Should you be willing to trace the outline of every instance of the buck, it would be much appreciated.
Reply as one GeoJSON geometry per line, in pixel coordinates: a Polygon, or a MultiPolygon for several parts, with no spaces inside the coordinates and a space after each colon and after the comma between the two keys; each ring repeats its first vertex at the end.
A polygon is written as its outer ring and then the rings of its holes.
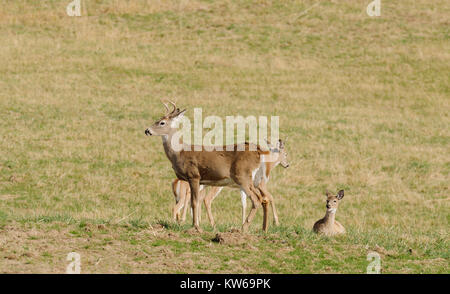
{"type": "MultiPolygon", "coordinates": [[[[285,142],[280,139],[274,147],[267,141],[270,151],[271,161],[261,162],[258,170],[256,173],[253,183],[255,187],[259,187],[259,185],[266,185],[269,179],[270,173],[276,166],[280,165],[285,168],[289,167],[285,146],[285,142]]],[[[186,209],[190,201],[190,194],[189,183],[183,180],[175,179],[172,184],[172,189],[176,202],[176,203],[173,209],[173,216],[174,220],[184,222],[186,215],[186,209]],[[180,218],[180,212],[183,207],[183,212],[180,218]]],[[[207,213],[211,226],[215,227],[215,222],[212,214],[211,207],[213,201],[219,194],[224,187],[212,187],[208,194],[204,197],[204,190],[199,191],[202,195],[200,199],[204,199],[204,203],[206,207],[207,213]]],[[[268,196],[271,206],[275,225],[278,226],[279,222],[274,200],[272,195],[269,192],[268,196]]],[[[242,217],[242,225],[245,221],[247,202],[247,195],[241,191],[242,217]]]]}
{"type": "Polygon", "coordinates": [[[345,233],[345,228],[337,221],[335,219],[336,212],[340,201],[344,196],[344,190],[340,190],[337,195],[333,195],[327,191],[326,194],[327,197],[326,204],[327,211],[326,212],[325,217],[319,220],[314,224],[313,229],[314,232],[330,236],[334,235],[339,234],[345,233]]]}
{"type": "Polygon", "coordinates": [[[199,223],[199,195],[200,185],[213,186],[234,186],[239,188],[244,193],[249,196],[252,203],[252,207],[242,227],[242,231],[246,232],[255,215],[258,208],[262,205],[263,209],[263,230],[267,232],[268,226],[268,205],[270,201],[266,187],[262,184],[257,188],[254,186],[253,181],[260,166],[261,161],[264,161],[264,156],[271,152],[263,150],[259,145],[253,146],[246,142],[240,145],[236,144],[229,146],[223,146],[222,150],[207,150],[202,146],[183,145],[181,150],[175,147],[172,141],[174,134],[178,131],[176,127],[185,113],[186,109],[180,111],[173,102],[169,102],[174,106],[171,112],[167,104],[163,103],[166,109],[165,115],[158,120],[151,126],[145,130],[145,134],[149,136],[161,136],[165,153],[167,157],[170,161],[177,178],[188,182],[191,193],[191,206],[193,214],[193,226],[198,232],[202,232],[199,223]]]}

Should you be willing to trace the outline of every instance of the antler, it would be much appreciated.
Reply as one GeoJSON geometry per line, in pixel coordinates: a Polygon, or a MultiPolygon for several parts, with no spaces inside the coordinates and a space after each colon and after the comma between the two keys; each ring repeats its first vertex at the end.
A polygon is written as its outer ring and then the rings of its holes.
{"type": "Polygon", "coordinates": [[[172,108],[174,109],[170,110],[168,105],[161,100],[161,102],[164,106],[166,110],[165,116],[172,116],[176,115],[179,111],[179,109],[177,108],[175,103],[169,100],[167,101],[174,107],[172,108]]]}
{"type": "Polygon", "coordinates": [[[175,106],[177,105],[173,102],[169,100],[169,103],[173,106],[173,110],[167,115],[170,117],[175,117],[179,115],[179,114],[185,110],[181,111],[180,110],[180,109],[175,106]]]}
{"type": "Polygon", "coordinates": [[[170,111],[168,105],[161,100],[161,102],[164,106],[166,110],[166,111],[165,115],[169,114],[170,111]]]}
{"type": "Polygon", "coordinates": [[[169,100],[169,103],[172,104],[173,108],[173,109],[171,113],[172,113],[176,112],[174,111],[177,110],[176,104],[173,102],[169,100]]]}

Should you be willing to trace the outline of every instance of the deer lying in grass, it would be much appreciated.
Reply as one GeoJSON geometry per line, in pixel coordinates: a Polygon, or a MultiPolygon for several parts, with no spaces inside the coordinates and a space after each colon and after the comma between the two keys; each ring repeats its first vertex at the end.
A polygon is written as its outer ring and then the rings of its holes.
{"type": "Polygon", "coordinates": [[[176,126],[186,110],[180,111],[173,102],[170,102],[174,108],[170,111],[167,105],[163,103],[167,111],[165,115],[158,120],[150,127],[145,130],[145,134],[151,136],[153,135],[162,137],[163,144],[166,155],[170,161],[177,177],[179,179],[189,182],[191,194],[191,205],[193,213],[193,225],[198,232],[202,232],[199,225],[199,206],[200,194],[199,196],[200,185],[217,186],[235,186],[239,188],[251,199],[252,207],[242,228],[242,232],[246,232],[256,213],[258,207],[263,207],[264,218],[263,221],[263,230],[267,232],[268,226],[268,205],[270,201],[266,187],[263,184],[256,188],[253,183],[257,171],[265,156],[271,152],[262,150],[259,146],[252,146],[248,143],[223,147],[222,151],[218,150],[208,150],[203,146],[183,145],[180,151],[175,147],[178,142],[172,142],[173,136],[178,130],[176,126]]]}
{"type": "MultiPolygon", "coordinates": [[[[266,185],[269,180],[270,172],[279,164],[286,169],[289,165],[287,158],[287,153],[285,147],[285,143],[280,139],[274,147],[268,142],[270,153],[272,157],[270,162],[261,162],[260,167],[256,173],[254,180],[254,186],[257,187],[260,185],[266,185]]],[[[190,200],[190,191],[188,182],[177,179],[175,179],[172,184],[172,189],[175,197],[176,203],[173,209],[173,214],[174,220],[180,221],[184,221],[186,216],[186,209],[190,200]],[[184,209],[180,218],[180,212],[183,207],[184,209]]],[[[212,187],[208,194],[204,197],[204,203],[206,207],[207,213],[211,226],[215,227],[215,222],[212,214],[211,207],[213,201],[224,187],[212,187]]],[[[245,217],[247,202],[247,196],[241,190],[242,216],[242,224],[245,223],[245,217]]],[[[271,194],[268,195],[272,209],[274,220],[274,224],[278,226],[279,222],[274,200],[271,194]]],[[[200,193],[204,192],[203,189],[200,193]]],[[[201,198],[203,199],[203,194],[201,198]]]]}
{"type": "Polygon", "coordinates": [[[327,211],[325,217],[319,220],[314,224],[313,229],[314,232],[319,233],[330,236],[334,235],[339,234],[345,233],[345,228],[337,221],[335,219],[336,212],[340,201],[344,196],[344,190],[340,190],[337,195],[333,195],[327,191],[326,194],[327,197],[326,204],[327,211]]]}

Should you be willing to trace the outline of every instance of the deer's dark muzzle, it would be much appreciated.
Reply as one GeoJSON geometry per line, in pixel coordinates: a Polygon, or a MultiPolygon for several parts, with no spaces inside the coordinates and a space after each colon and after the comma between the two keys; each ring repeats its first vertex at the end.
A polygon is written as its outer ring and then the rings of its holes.
{"type": "Polygon", "coordinates": [[[149,136],[153,135],[152,134],[149,129],[146,129],[145,131],[145,135],[149,136]]]}

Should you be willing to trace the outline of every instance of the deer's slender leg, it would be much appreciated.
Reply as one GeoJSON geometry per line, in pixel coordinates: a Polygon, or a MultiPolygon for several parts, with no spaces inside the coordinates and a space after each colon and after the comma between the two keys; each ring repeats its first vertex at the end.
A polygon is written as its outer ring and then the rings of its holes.
{"type": "Polygon", "coordinates": [[[202,231],[199,224],[199,202],[200,198],[199,191],[200,182],[199,178],[192,178],[188,180],[190,181],[189,182],[191,193],[191,205],[193,212],[193,223],[194,227],[198,232],[202,231]]]}
{"type": "Polygon", "coordinates": [[[213,190],[211,188],[211,190],[207,195],[204,200],[205,208],[206,206],[207,215],[211,225],[212,226],[214,227],[215,225],[214,219],[211,210],[211,205],[213,196],[212,195],[213,190]]]}
{"type": "Polygon", "coordinates": [[[270,201],[266,194],[258,188],[256,188],[252,185],[251,184],[250,188],[258,197],[259,200],[263,207],[263,231],[266,232],[267,232],[268,228],[268,205],[270,201]]]}
{"type": "Polygon", "coordinates": [[[188,207],[190,207],[191,194],[190,191],[189,187],[186,183],[182,182],[184,183],[180,189],[180,194],[184,196],[182,196],[183,202],[183,210],[181,218],[182,223],[184,223],[186,219],[186,215],[188,207]]]}
{"type": "Polygon", "coordinates": [[[270,201],[270,197],[268,192],[263,185],[261,187],[261,184],[258,188],[259,191],[261,192],[263,201],[262,200],[263,212],[264,215],[263,220],[263,231],[266,232],[267,232],[268,228],[268,206],[270,201]]]}
{"type": "Polygon", "coordinates": [[[274,220],[274,224],[275,226],[279,226],[280,225],[275,204],[273,197],[270,193],[268,196],[268,198],[269,198],[272,209],[274,220]]]}
{"type": "Polygon", "coordinates": [[[244,191],[241,190],[240,192],[241,196],[242,210],[242,224],[244,224],[246,219],[246,212],[247,200],[247,196],[244,191]]]}
{"type": "MultiPolygon", "coordinates": [[[[193,210],[191,206],[191,195],[189,186],[186,186],[186,190],[185,188],[186,194],[185,192],[186,198],[184,199],[186,199],[184,208],[183,213],[183,222],[185,221],[186,217],[187,210],[189,207],[190,211],[190,215],[193,216],[193,210]]],[[[205,190],[206,189],[203,189],[199,191],[200,199],[202,199],[204,198],[205,190]]],[[[199,220],[201,223],[201,205],[199,205],[199,220]]],[[[198,202],[201,203],[201,201],[198,202]]]]}
{"type": "Polygon", "coordinates": [[[261,203],[259,199],[258,195],[255,191],[255,189],[250,180],[250,184],[245,185],[241,185],[241,189],[243,190],[245,194],[249,196],[252,202],[252,207],[247,218],[242,227],[242,230],[244,233],[248,231],[248,228],[253,219],[256,214],[257,208],[261,206],[261,203]]]}
{"type": "Polygon", "coordinates": [[[202,209],[201,204],[204,200],[205,199],[206,189],[205,190],[204,186],[200,185],[199,192],[198,211],[198,215],[199,223],[200,223],[202,218],[201,215],[202,215],[201,210],[202,209]]]}
{"type": "Polygon", "coordinates": [[[184,203],[184,196],[185,196],[181,191],[180,189],[182,185],[180,181],[174,181],[172,185],[172,190],[175,197],[176,203],[173,207],[172,209],[173,219],[178,222],[180,221],[180,211],[183,207],[184,203]]]}
{"type": "Polygon", "coordinates": [[[270,203],[264,202],[262,203],[263,209],[263,231],[266,232],[268,231],[268,204],[270,203]]]}
{"type": "Polygon", "coordinates": [[[273,222],[275,226],[279,226],[279,221],[278,217],[277,212],[273,198],[273,197],[270,193],[268,196],[272,210],[274,219],[273,222]]]}
{"type": "Polygon", "coordinates": [[[205,205],[207,212],[207,213],[211,226],[215,227],[215,222],[212,214],[211,207],[213,200],[216,198],[223,188],[224,187],[212,187],[210,191],[206,196],[204,200],[205,205]]]}
{"type": "Polygon", "coordinates": [[[184,203],[184,198],[183,201],[178,201],[173,208],[173,219],[178,222],[182,221],[181,220],[180,211],[183,207],[184,203]]]}
{"type": "Polygon", "coordinates": [[[269,199],[272,209],[274,220],[274,224],[277,226],[279,226],[279,222],[277,212],[272,194],[268,191],[267,187],[264,181],[262,181],[258,187],[259,188],[260,188],[267,197],[269,199]]]}

